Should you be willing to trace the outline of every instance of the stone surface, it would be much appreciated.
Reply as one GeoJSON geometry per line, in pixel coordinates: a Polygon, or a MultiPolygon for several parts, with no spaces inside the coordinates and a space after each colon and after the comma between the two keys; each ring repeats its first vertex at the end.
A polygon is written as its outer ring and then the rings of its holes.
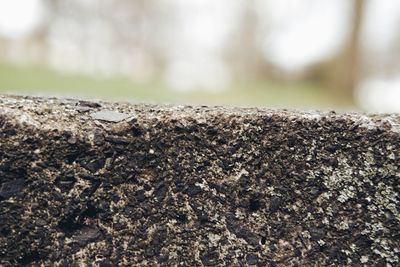
{"type": "Polygon", "coordinates": [[[313,266],[329,265],[352,266],[399,266],[400,240],[399,191],[400,115],[338,114],[334,112],[317,112],[209,107],[143,105],[6,96],[1,96],[0,105],[0,266],[30,265],[59,266],[95,265],[100,266],[313,266]],[[89,115],[103,110],[135,115],[132,119],[115,122],[95,120],[89,115]]]}

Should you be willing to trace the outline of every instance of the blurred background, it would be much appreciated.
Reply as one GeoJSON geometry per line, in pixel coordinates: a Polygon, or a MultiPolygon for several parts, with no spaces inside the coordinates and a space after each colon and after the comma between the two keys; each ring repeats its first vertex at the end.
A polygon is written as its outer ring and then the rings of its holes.
{"type": "Polygon", "coordinates": [[[0,92],[64,96],[117,100],[238,106],[357,109],[376,112],[400,112],[400,1],[392,0],[162,0],[0,0],[0,92]]]}

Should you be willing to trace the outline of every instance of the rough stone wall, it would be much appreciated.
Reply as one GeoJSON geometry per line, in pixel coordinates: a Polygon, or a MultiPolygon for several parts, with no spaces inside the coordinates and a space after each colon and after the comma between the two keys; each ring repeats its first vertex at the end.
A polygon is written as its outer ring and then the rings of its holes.
{"type": "Polygon", "coordinates": [[[28,265],[61,266],[92,265],[107,266],[322,266],[328,265],[353,266],[399,266],[400,248],[399,182],[400,176],[400,115],[371,115],[253,109],[231,109],[207,107],[142,105],[6,96],[1,96],[0,105],[0,266],[28,265]]]}

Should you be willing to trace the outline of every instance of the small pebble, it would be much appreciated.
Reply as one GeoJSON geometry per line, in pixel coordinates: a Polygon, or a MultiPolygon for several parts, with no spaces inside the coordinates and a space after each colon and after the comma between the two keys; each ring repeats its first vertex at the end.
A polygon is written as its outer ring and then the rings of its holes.
{"type": "Polygon", "coordinates": [[[95,112],[90,114],[90,115],[93,119],[98,120],[110,122],[119,122],[131,117],[131,115],[123,113],[113,111],[109,110],[103,110],[101,111],[95,112]]]}

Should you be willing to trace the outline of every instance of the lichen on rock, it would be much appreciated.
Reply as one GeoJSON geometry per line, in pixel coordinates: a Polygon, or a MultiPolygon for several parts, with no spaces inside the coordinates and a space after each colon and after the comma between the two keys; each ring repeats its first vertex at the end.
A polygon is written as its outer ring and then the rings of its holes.
{"type": "Polygon", "coordinates": [[[396,266],[400,264],[400,217],[399,212],[400,190],[400,116],[347,113],[211,107],[154,105],[84,101],[66,99],[0,96],[0,266],[28,265],[61,266],[89,265],[108,266],[314,266],[332,265],[353,266],[396,266]]]}

